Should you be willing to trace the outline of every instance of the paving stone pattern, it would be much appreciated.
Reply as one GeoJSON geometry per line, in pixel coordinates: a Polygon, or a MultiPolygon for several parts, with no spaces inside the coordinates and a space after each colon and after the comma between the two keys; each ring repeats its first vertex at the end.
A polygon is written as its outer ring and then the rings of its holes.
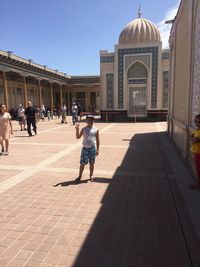
{"type": "MultiPolygon", "coordinates": [[[[192,178],[191,174],[183,163],[167,136],[165,123],[107,123],[95,122],[99,130],[101,143],[100,152],[95,165],[95,179],[93,183],[88,180],[89,170],[86,166],[82,182],[77,184],[74,181],[78,174],[80,150],[82,145],[82,140],[76,140],[74,127],[70,122],[70,116],[67,124],[63,125],[57,120],[38,123],[38,136],[29,137],[25,131],[19,131],[18,123],[14,122],[14,135],[11,139],[9,156],[0,156],[0,266],[19,267],[123,267],[194,267],[200,266],[199,216],[200,212],[199,207],[200,193],[189,190],[188,185],[192,178]]],[[[82,121],[80,127],[86,124],[82,121]]]]}

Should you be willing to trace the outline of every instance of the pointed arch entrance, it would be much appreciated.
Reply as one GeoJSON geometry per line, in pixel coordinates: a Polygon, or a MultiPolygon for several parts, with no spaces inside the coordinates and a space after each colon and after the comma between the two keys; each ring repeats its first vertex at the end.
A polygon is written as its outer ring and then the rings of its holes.
{"type": "Polygon", "coordinates": [[[127,76],[128,104],[128,116],[131,117],[136,117],[134,116],[141,117],[146,117],[147,115],[147,94],[148,74],[148,69],[144,64],[139,61],[136,62],[130,66],[127,72],[127,76]]]}

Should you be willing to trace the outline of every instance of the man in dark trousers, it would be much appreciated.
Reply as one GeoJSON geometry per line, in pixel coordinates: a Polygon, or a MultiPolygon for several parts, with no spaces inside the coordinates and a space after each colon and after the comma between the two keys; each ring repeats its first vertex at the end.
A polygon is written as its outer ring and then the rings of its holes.
{"type": "Polygon", "coordinates": [[[27,123],[27,131],[30,137],[31,135],[32,137],[31,126],[32,124],[33,130],[35,132],[35,136],[37,134],[36,119],[36,111],[34,107],[32,105],[31,101],[28,101],[28,106],[25,110],[25,112],[27,123]]]}

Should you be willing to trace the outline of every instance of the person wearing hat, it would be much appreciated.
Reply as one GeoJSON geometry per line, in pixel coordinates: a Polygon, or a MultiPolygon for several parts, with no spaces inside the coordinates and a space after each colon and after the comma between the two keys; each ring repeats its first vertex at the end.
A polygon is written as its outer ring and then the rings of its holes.
{"type": "Polygon", "coordinates": [[[83,146],[81,151],[80,162],[79,175],[76,179],[77,182],[80,182],[84,169],[85,165],[89,162],[90,170],[90,181],[93,182],[94,180],[93,176],[95,160],[96,157],[99,153],[100,141],[99,134],[99,130],[95,127],[93,126],[94,122],[94,118],[91,114],[86,117],[86,126],[82,128],[80,132],[79,131],[79,125],[78,123],[75,127],[76,131],[76,138],[78,139],[82,137],[83,135],[83,143],[82,141],[83,146]]]}

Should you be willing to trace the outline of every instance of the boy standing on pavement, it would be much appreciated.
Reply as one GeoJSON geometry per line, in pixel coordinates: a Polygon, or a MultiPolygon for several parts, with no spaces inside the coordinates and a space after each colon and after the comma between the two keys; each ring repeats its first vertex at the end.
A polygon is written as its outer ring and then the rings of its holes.
{"type": "Polygon", "coordinates": [[[90,181],[93,182],[94,180],[93,175],[95,159],[96,157],[99,153],[100,142],[99,133],[98,129],[93,126],[94,120],[93,116],[89,114],[86,118],[86,126],[82,128],[80,132],[79,131],[79,124],[75,125],[76,131],[76,138],[78,139],[82,137],[83,135],[83,145],[81,153],[80,162],[79,177],[75,180],[78,182],[81,180],[85,165],[89,162],[90,168],[90,181]]]}

